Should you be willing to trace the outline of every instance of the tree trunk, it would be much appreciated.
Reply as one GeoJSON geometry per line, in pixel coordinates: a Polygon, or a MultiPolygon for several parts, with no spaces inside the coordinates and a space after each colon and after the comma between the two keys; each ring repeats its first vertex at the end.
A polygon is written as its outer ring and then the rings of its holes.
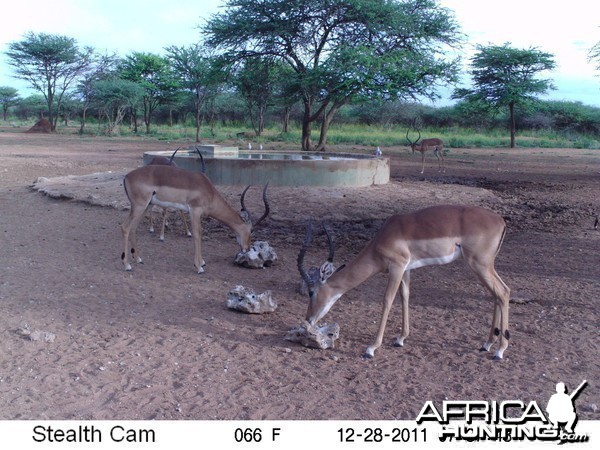
{"type": "Polygon", "coordinates": [[[48,109],[48,119],[51,125],[51,132],[55,132],[56,128],[56,123],[57,115],[56,118],[53,110],[54,96],[54,92],[52,89],[50,81],[48,79],[47,94],[46,98],[48,109]]]}
{"type": "Polygon", "coordinates": [[[150,125],[151,107],[150,102],[151,101],[146,98],[143,99],[144,115],[144,121],[146,128],[146,133],[149,134],[150,132],[150,125]]]}
{"type": "Polygon", "coordinates": [[[196,113],[196,119],[195,117],[196,125],[195,143],[200,143],[200,139],[201,119],[201,115],[199,110],[197,110],[196,113]]]}
{"type": "Polygon", "coordinates": [[[512,101],[510,104],[509,102],[510,120],[510,148],[515,148],[515,140],[516,128],[515,119],[514,108],[514,104],[512,101]]]}
{"type": "Polygon", "coordinates": [[[84,106],[82,110],[82,115],[80,125],[79,133],[81,136],[84,132],[84,130],[86,123],[86,115],[88,107],[86,106],[84,106]]]}
{"type": "Polygon", "coordinates": [[[201,117],[201,113],[203,102],[203,98],[201,94],[200,88],[196,85],[195,92],[195,97],[194,101],[195,107],[195,115],[196,129],[195,142],[200,143],[201,117]]]}
{"type": "Polygon", "coordinates": [[[289,132],[289,128],[290,116],[291,108],[289,107],[284,107],[282,118],[282,131],[283,133],[287,133],[289,132]]]}
{"type": "Polygon", "coordinates": [[[137,110],[136,108],[132,108],[131,111],[132,127],[135,134],[139,133],[138,132],[138,125],[137,114],[137,110]]]}
{"type": "Polygon", "coordinates": [[[334,117],[337,112],[341,107],[344,103],[335,103],[326,113],[323,118],[321,125],[321,131],[318,144],[315,150],[318,151],[325,151],[327,138],[327,133],[330,125],[334,117]]]}
{"type": "Polygon", "coordinates": [[[309,151],[312,149],[311,136],[311,127],[312,117],[311,119],[312,101],[308,98],[303,99],[304,107],[304,112],[302,122],[302,130],[301,147],[303,151],[309,151]]]}

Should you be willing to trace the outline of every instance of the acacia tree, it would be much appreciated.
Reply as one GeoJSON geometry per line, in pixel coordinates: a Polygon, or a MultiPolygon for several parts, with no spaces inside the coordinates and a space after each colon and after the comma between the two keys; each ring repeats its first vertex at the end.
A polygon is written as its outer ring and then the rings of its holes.
{"type": "Polygon", "coordinates": [[[181,86],[193,94],[196,130],[196,142],[200,142],[200,130],[202,122],[202,110],[206,101],[214,91],[216,85],[221,83],[222,77],[215,68],[215,58],[208,49],[200,44],[194,44],[188,47],[183,47],[171,46],[166,48],[167,55],[166,56],[173,71],[179,79],[181,86]]]}
{"type": "Polygon", "coordinates": [[[87,71],[92,60],[94,50],[90,47],[79,48],[75,39],[64,36],[41,33],[28,32],[21,41],[9,43],[7,52],[8,64],[14,68],[16,78],[25,80],[36,90],[42,93],[46,101],[48,109],[48,119],[55,131],[58,114],[64,94],[75,80],[87,71]]]}
{"type": "Polygon", "coordinates": [[[0,86],[0,105],[2,106],[3,116],[3,120],[5,121],[7,120],[8,108],[17,104],[20,100],[17,89],[7,86],[0,86]]]}
{"type": "Polygon", "coordinates": [[[80,101],[80,125],[79,134],[83,134],[87,119],[87,112],[92,101],[93,84],[98,81],[107,79],[113,75],[119,60],[117,56],[107,54],[94,57],[89,69],[80,79],[75,89],[75,93],[80,101]]]}
{"type": "Polygon", "coordinates": [[[142,103],[144,115],[144,121],[146,128],[146,133],[150,133],[150,129],[151,119],[154,112],[159,105],[167,102],[176,91],[178,87],[175,76],[171,71],[167,59],[151,53],[135,52],[125,58],[122,62],[119,71],[122,79],[134,82],[143,87],[145,92],[142,103]]]}
{"type": "Polygon", "coordinates": [[[448,9],[440,7],[435,0],[293,0],[230,0],[221,14],[214,15],[204,28],[208,44],[224,51],[224,57],[233,62],[259,57],[273,58],[290,66],[295,74],[287,80],[300,94],[304,108],[302,124],[302,150],[312,150],[311,127],[313,122],[321,119],[321,131],[317,150],[324,150],[329,125],[340,108],[360,96],[390,98],[415,97],[420,96],[435,97],[436,83],[454,81],[458,70],[455,61],[449,61],[445,54],[448,45],[458,44],[461,38],[457,25],[448,9]]]}
{"type": "Polygon", "coordinates": [[[265,125],[265,115],[268,108],[274,104],[278,79],[282,78],[281,65],[271,60],[258,57],[245,60],[243,65],[233,78],[233,82],[237,90],[244,100],[249,113],[253,127],[257,136],[261,136],[265,125]]]}
{"type": "Polygon", "coordinates": [[[497,108],[509,108],[510,147],[514,149],[516,132],[515,117],[515,106],[524,105],[536,99],[536,95],[545,93],[553,87],[550,80],[535,78],[539,73],[555,69],[555,63],[551,54],[539,50],[535,48],[521,49],[512,48],[508,42],[501,46],[494,45],[486,46],[478,46],[478,50],[471,60],[471,74],[474,86],[472,89],[456,89],[453,95],[454,98],[462,98],[472,101],[482,101],[490,104],[497,108]]]}
{"type": "Polygon", "coordinates": [[[145,94],[144,88],[138,84],[134,82],[117,78],[98,80],[92,83],[90,96],[98,109],[103,113],[107,120],[106,131],[107,135],[118,135],[120,126],[127,112],[137,108],[142,99],[145,94]]]}

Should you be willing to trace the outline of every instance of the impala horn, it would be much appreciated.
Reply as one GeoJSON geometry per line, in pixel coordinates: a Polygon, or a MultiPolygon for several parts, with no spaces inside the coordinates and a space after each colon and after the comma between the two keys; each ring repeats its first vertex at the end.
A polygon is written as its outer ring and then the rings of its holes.
{"type": "Polygon", "coordinates": [[[206,174],[206,164],[202,154],[197,146],[194,148],[199,156],[201,164],[201,172],[204,174],[206,174]]]}
{"type": "Polygon", "coordinates": [[[421,137],[421,135],[420,130],[416,129],[416,130],[419,134],[419,135],[416,141],[411,141],[409,137],[410,127],[408,130],[407,128],[406,138],[409,143],[409,144],[412,149],[414,155],[415,147],[420,139],[421,137]]]}
{"type": "MultiPolygon", "coordinates": [[[[267,195],[267,189],[270,182],[267,182],[263,190],[262,198],[265,206],[265,212],[257,221],[252,224],[253,228],[258,226],[270,213],[270,206],[268,202],[267,195]]],[[[245,195],[250,187],[250,185],[243,190],[241,197],[241,215],[245,222],[246,221],[251,220],[251,216],[245,205],[245,195]]]]}
{"type": "Polygon", "coordinates": [[[297,266],[301,276],[307,286],[309,291],[309,295],[312,297],[314,285],[313,281],[304,267],[304,259],[306,252],[310,245],[312,238],[312,217],[309,217],[307,225],[306,234],[301,248],[297,258],[297,266]]]}
{"type": "Polygon", "coordinates": [[[169,159],[168,164],[168,165],[172,165],[174,164],[173,161],[176,154],[180,149],[182,147],[178,147],[173,153],[169,159]]]}

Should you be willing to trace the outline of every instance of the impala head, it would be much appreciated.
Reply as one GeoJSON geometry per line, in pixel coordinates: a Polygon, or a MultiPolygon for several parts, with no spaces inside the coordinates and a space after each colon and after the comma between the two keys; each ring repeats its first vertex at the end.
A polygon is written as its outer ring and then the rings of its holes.
{"type": "Polygon", "coordinates": [[[328,243],[329,251],[328,259],[318,268],[312,268],[307,271],[304,267],[304,257],[312,239],[312,218],[308,221],[305,239],[297,259],[298,269],[303,280],[307,284],[309,295],[309,302],[306,319],[311,325],[315,325],[329,310],[340,296],[334,295],[327,284],[329,277],[342,267],[336,269],[333,264],[334,252],[334,248],[331,235],[323,223],[323,229],[326,235],[328,243]]]}
{"type": "Polygon", "coordinates": [[[270,206],[267,199],[267,190],[269,183],[267,182],[263,190],[262,197],[265,208],[264,214],[257,220],[253,222],[250,212],[247,209],[245,205],[245,196],[250,186],[247,186],[242,193],[240,201],[241,201],[241,209],[240,216],[245,224],[247,225],[247,231],[237,236],[237,238],[243,252],[247,252],[251,244],[251,234],[254,229],[266,219],[270,211],[270,206]]]}
{"type": "Polygon", "coordinates": [[[418,143],[421,137],[421,135],[420,130],[416,129],[419,134],[418,138],[414,142],[410,140],[409,135],[409,133],[410,129],[408,129],[406,134],[406,138],[409,143],[410,148],[411,146],[412,152],[413,154],[418,145],[421,145],[418,143]]]}

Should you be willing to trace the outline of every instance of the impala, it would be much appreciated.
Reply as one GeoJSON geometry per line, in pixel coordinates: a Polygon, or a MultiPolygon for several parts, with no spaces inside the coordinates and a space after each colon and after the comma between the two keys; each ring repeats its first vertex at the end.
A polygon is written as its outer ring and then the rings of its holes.
{"type": "Polygon", "coordinates": [[[506,226],[502,217],[495,213],[479,207],[446,205],[431,207],[408,214],[391,216],[373,238],[350,263],[340,268],[325,281],[313,282],[304,268],[303,261],[309,243],[310,223],[307,228],[307,237],[298,256],[298,268],[302,277],[309,286],[309,301],[306,318],[309,325],[316,325],[327,313],[343,294],[356,287],[377,273],[389,273],[388,280],[383,302],[383,311],[375,341],[366,350],[364,357],[372,358],[376,349],[381,346],[390,309],[399,288],[402,304],[402,333],[394,342],[394,346],[402,346],[409,333],[409,290],[411,270],[430,265],[447,264],[463,256],[480,281],[492,294],[495,300],[491,329],[487,341],[481,346],[481,351],[488,351],[499,336],[500,340],[494,359],[501,359],[507,347],[510,336],[508,329],[508,314],[510,290],[495,271],[494,264],[505,234],[506,226]]]}
{"type": "Polygon", "coordinates": [[[201,253],[202,217],[209,216],[216,219],[230,228],[235,234],[242,251],[249,251],[252,230],[268,216],[270,210],[266,195],[268,182],[263,191],[264,214],[253,224],[244,203],[244,198],[249,186],[243,191],[241,198],[242,211],[238,214],[223,198],[204,174],[185,170],[167,165],[147,165],[131,171],[125,176],[123,184],[131,205],[128,217],[121,226],[123,235],[123,251],[121,258],[126,270],[132,270],[129,260],[129,254],[141,264],[142,260],[137,248],[136,229],[149,204],[180,209],[190,213],[192,232],[195,248],[194,263],[198,273],[203,273],[205,264],[201,253]]]}
{"type": "Polygon", "coordinates": [[[425,152],[431,148],[433,148],[434,153],[438,160],[438,171],[445,171],[444,157],[443,150],[444,144],[442,140],[437,138],[424,139],[419,143],[421,135],[418,129],[419,136],[415,142],[411,141],[408,136],[409,134],[409,130],[407,130],[406,138],[408,141],[413,153],[417,150],[421,152],[422,158],[422,167],[421,174],[425,173],[424,172],[424,168],[425,152]]]}

